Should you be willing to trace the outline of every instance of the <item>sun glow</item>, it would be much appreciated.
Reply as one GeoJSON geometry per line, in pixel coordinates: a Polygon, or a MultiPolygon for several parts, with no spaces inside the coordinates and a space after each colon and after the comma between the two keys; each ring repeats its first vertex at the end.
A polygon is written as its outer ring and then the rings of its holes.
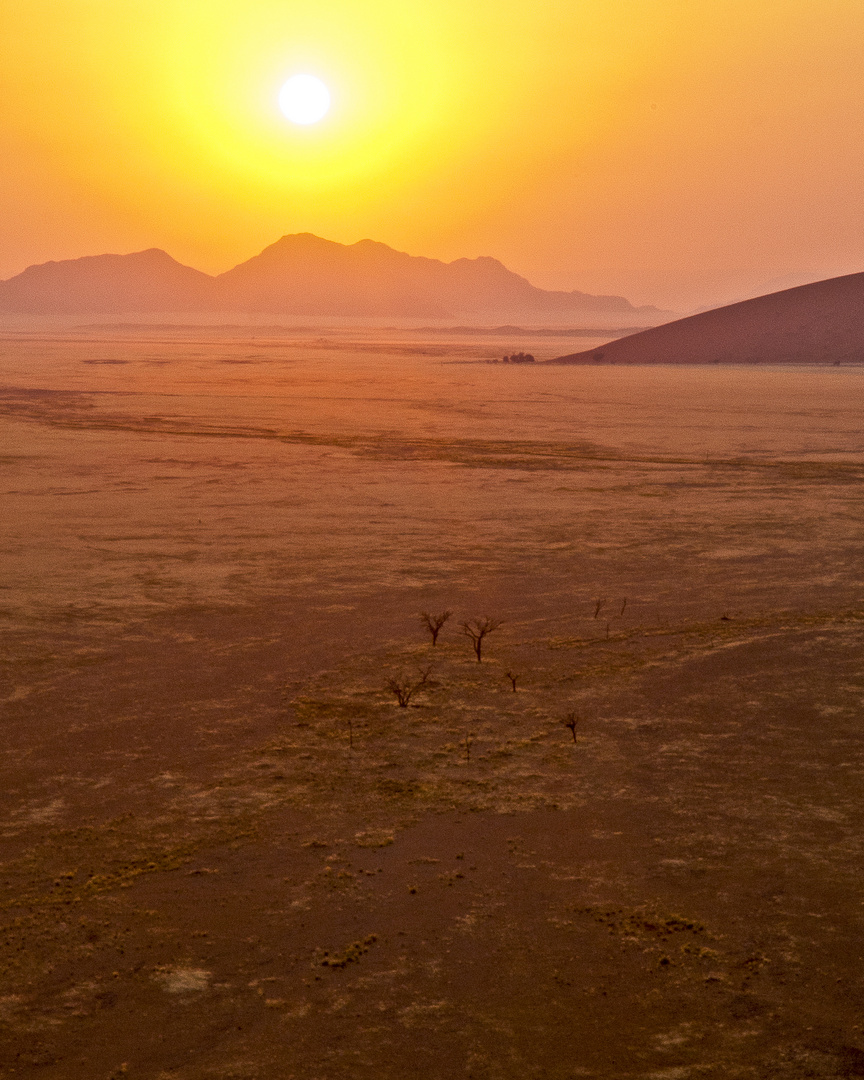
{"type": "Polygon", "coordinates": [[[425,168],[458,96],[453,60],[436,37],[437,22],[433,15],[407,11],[397,0],[382,0],[370,5],[338,0],[323,10],[291,0],[192,0],[188,4],[172,6],[172,33],[165,39],[165,70],[175,110],[171,118],[185,138],[184,159],[194,160],[195,176],[205,160],[212,183],[256,202],[271,201],[283,209],[289,191],[295,213],[303,206],[356,209],[358,198],[378,198],[425,168]]]}
{"type": "Polygon", "coordinates": [[[307,125],[316,123],[323,118],[330,109],[331,95],[326,85],[317,77],[306,74],[297,74],[289,79],[283,86],[279,94],[279,106],[284,116],[294,124],[307,125]]]}
{"type": "MultiPolygon", "coordinates": [[[[545,0],[539,5],[441,0],[407,6],[403,0],[332,0],[324,6],[296,0],[188,0],[181,4],[148,4],[141,0],[13,0],[12,9],[20,14],[11,33],[5,9],[0,45],[0,85],[14,88],[18,111],[0,111],[9,151],[0,168],[25,205],[37,188],[48,191],[59,211],[70,197],[101,208],[92,220],[105,221],[106,245],[118,221],[128,223],[127,247],[157,242],[194,265],[215,271],[237,262],[249,246],[288,231],[309,231],[339,239],[370,235],[409,249],[424,250],[430,236],[442,252],[443,222],[453,237],[452,257],[463,252],[464,234],[525,200],[531,175],[552,176],[559,151],[569,163],[606,117],[597,83],[613,55],[619,67],[631,61],[633,49],[604,50],[604,42],[620,25],[606,26],[607,8],[628,16],[634,4],[653,5],[657,0],[584,0],[577,19],[568,0],[545,0]],[[51,169],[36,168],[35,147],[53,146],[51,169]],[[555,53],[545,47],[551,37],[569,42],[555,53]],[[57,71],[50,83],[38,76],[44,70],[57,71]],[[130,13],[141,8],[149,18],[134,20],[130,13]]],[[[478,251],[495,247],[480,235],[478,251]]]]}

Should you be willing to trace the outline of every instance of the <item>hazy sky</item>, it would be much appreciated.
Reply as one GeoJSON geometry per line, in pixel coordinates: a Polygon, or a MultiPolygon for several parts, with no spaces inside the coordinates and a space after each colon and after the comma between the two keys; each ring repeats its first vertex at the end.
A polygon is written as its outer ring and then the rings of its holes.
{"type": "Polygon", "coordinates": [[[347,244],[368,236],[409,252],[447,259],[492,254],[539,286],[625,294],[634,301],[685,310],[819,277],[864,270],[864,1],[854,0],[410,0],[0,0],[0,277],[9,277],[33,262],[157,246],[189,264],[214,273],[247,258],[284,233],[309,231],[347,244]],[[298,70],[315,74],[330,86],[334,108],[320,124],[295,128],[277,110],[278,88],[298,70]]]}

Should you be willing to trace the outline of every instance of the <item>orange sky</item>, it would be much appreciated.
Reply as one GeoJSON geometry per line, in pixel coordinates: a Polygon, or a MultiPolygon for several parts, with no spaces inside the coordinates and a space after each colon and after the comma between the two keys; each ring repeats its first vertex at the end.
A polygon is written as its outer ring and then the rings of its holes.
{"type": "Polygon", "coordinates": [[[684,310],[822,276],[864,270],[864,2],[855,0],[430,0],[149,0],[0,0],[0,277],[8,277],[34,262],[159,245],[187,264],[216,273],[248,257],[286,232],[310,231],[347,244],[367,236],[410,252],[444,259],[489,253],[540,286],[626,294],[631,300],[684,310]],[[277,89],[297,70],[319,75],[331,88],[334,104],[328,118],[311,128],[294,128],[277,112],[277,89]]]}

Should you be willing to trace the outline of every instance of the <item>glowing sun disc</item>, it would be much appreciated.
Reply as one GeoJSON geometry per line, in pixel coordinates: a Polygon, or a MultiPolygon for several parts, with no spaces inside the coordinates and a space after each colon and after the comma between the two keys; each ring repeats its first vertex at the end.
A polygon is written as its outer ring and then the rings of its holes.
{"type": "Polygon", "coordinates": [[[331,102],[330,92],[325,84],[317,77],[305,74],[298,74],[291,77],[281,88],[278,99],[280,109],[286,118],[295,124],[308,125],[318,122],[328,112],[331,102]]]}

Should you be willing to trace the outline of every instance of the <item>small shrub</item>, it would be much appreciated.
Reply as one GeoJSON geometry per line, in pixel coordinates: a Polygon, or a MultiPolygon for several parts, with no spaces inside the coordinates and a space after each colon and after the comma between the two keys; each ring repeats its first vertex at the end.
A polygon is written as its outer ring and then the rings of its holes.
{"type": "Polygon", "coordinates": [[[562,724],[571,731],[574,744],[577,743],[576,729],[579,722],[579,718],[575,712],[572,711],[567,713],[565,717],[562,721],[562,724]]]}

